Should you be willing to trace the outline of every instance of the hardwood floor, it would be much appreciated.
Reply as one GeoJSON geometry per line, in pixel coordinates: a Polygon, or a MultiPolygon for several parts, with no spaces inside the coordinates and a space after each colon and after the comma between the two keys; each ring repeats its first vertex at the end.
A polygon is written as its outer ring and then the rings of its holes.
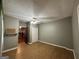
{"type": "Polygon", "coordinates": [[[36,43],[31,44],[33,45],[28,45],[24,43],[20,43],[18,46],[17,50],[10,51],[5,53],[3,53],[3,57],[4,56],[8,55],[10,58],[11,59],[74,59],[73,53],[70,51],[66,50],[62,48],[60,48],[53,46],[42,43],[38,42],[36,43]]]}

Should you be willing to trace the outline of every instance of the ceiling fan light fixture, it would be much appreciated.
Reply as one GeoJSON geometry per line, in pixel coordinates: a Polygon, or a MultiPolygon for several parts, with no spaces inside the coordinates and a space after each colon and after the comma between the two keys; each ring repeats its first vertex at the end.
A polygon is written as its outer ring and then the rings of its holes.
{"type": "Polygon", "coordinates": [[[31,24],[37,24],[41,21],[31,21],[31,24]]]}
{"type": "Polygon", "coordinates": [[[34,17],[32,18],[35,20],[38,18],[34,17]]]}

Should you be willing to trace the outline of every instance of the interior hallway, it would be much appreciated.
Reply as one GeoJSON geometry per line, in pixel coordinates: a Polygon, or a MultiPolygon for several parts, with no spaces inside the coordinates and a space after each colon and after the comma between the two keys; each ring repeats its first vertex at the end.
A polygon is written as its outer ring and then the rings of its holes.
{"type": "Polygon", "coordinates": [[[18,46],[17,50],[10,51],[6,53],[3,53],[3,57],[4,56],[8,55],[10,58],[11,59],[74,59],[73,53],[70,51],[66,50],[62,48],[57,47],[45,44],[43,43],[38,42],[34,43],[30,45],[28,45],[24,43],[20,43],[18,46]]]}

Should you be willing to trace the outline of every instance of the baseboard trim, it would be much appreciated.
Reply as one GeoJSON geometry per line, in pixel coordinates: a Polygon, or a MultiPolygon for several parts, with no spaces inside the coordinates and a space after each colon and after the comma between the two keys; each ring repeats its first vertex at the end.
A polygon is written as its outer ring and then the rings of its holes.
{"type": "Polygon", "coordinates": [[[76,57],[75,51],[73,49],[74,59],[78,59],[76,57]]]}
{"type": "Polygon", "coordinates": [[[29,43],[27,44],[31,44],[33,43],[29,43]]]}
{"type": "Polygon", "coordinates": [[[39,42],[43,43],[54,46],[65,49],[69,51],[72,51],[74,56],[74,59],[76,59],[76,55],[74,49],[66,48],[68,47],[61,46],[54,44],[42,41],[39,40],[39,42]]]}
{"type": "Polygon", "coordinates": [[[39,42],[39,40],[37,41],[28,43],[28,44],[32,44],[38,42],[39,42]]]}
{"type": "Polygon", "coordinates": [[[67,50],[72,51],[74,50],[63,46],[62,46],[50,43],[42,41],[39,40],[39,42],[43,43],[54,46],[66,49],[67,50]]]}
{"type": "MultiPolygon", "coordinates": [[[[66,48],[68,47],[61,46],[54,44],[42,41],[38,40],[39,41],[35,41],[38,42],[45,43],[46,44],[54,46],[61,48],[63,48],[67,50],[72,51],[74,55],[74,59],[76,59],[76,55],[74,49],[66,48]]],[[[2,51],[2,53],[8,52],[14,50],[18,48],[16,47],[2,51]]],[[[30,44],[36,43],[34,42],[30,42],[32,43],[27,43],[30,44]]]]}
{"type": "Polygon", "coordinates": [[[2,53],[4,53],[17,49],[17,47],[15,47],[13,48],[2,51],[2,53]]]}

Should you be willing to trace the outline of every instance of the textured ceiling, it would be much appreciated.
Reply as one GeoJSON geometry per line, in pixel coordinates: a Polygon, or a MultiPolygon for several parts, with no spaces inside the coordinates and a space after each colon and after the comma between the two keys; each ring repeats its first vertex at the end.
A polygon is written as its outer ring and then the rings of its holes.
{"type": "Polygon", "coordinates": [[[12,16],[22,19],[26,20],[30,20],[30,18],[35,17],[39,17],[40,20],[43,20],[44,18],[48,20],[50,19],[51,20],[59,19],[62,18],[67,17],[72,15],[73,7],[74,0],[3,0],[3,2],[4,14],[11,16],[12,16]]]}

